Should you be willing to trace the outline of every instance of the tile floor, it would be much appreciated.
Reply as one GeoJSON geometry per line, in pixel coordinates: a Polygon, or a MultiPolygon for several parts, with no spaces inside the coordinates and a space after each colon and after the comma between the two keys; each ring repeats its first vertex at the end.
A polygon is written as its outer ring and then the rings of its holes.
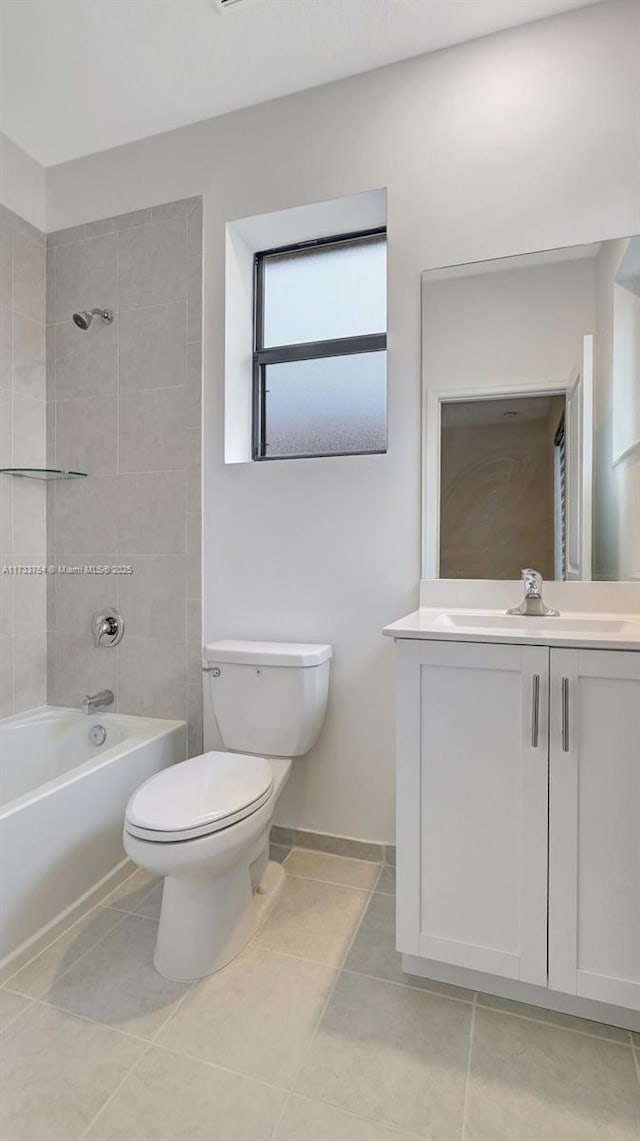
{"type": "Polygon", "coordinates": [[[182,985],[162,979],[151,966],[161,886],[139,871],[0,988],[0,1138],[4,1141],[423,1141],[640,1141],[640,1035],[406,976],[394,948],[394,868],[308,850],[275,848],[288,873],[284,893],[250,946],[225,971],[198,984],[182,985]]]}

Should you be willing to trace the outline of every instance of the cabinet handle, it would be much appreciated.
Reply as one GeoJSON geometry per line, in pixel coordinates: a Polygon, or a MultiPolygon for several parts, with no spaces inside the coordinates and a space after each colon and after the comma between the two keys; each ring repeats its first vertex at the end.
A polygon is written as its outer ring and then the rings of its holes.
{"type": "Polygon", "coordinates": [[[569,679],[563,676],[562,681],[562,750],[568,753],[570,746],[569,721],[569,679]]]}
{"type": "Polygon", "coordinates": [[[539,714],[540,692],[540,674],[534,674],[532,678],[532,698],[531,721],[531,748],[537,748],[539,740],[539,714]]]}

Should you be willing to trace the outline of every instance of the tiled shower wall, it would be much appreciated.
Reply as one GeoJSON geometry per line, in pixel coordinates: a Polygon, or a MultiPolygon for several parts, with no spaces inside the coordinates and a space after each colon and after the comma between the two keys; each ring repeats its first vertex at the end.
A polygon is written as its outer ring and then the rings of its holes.
{"type": "MultiPolygon", "coordinates": [[[[0,468],[15,465],[37,467],[45,465],[45,237],[41,232],[9,210],[0,205],[0,468]]],[[[46,581],[44,575],[2,573],[2,568],[19,565],[40,566],[45,563],[46,545],[45,511],[46,489],[44,482],[0,474],[0,718],[43,704],[46,698],[46,581]]]]}
{"type": "Polygon", "coordinates": [[[178,201],[48,235],[47,245],[47,437],[49,464],[88,472],[88,478],[61,481],[48,485],[47,560],[56,567],[132,567],[132,574],[60,573],[48,576],[48,699],[51,704],[78,707],[86,693],[112,688],[118,712],[189,720],[189,752],[201,751],[201,584],[200,523],[202,199],[178,201]],[[125,619],[125,637],[117,648],[93,648],[90,627],[91,615],[106,604],[116,606],[125,619]],[[111,326],[96,319],[86,333],[72,323],[73,311],[95,307],[113,309],[116,318],[111,326]]]}

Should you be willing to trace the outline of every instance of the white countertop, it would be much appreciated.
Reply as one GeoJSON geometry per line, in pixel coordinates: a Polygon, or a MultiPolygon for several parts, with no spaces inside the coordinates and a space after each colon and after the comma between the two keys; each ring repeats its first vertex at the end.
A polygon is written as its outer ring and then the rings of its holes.
{"type": "Polygon", "coordinates": [[[394,639],[421,639],[425,640],[528,644],[585,648],[628,650],[640,650],[640,619],[637,614],[608,614],[588,612],[567,611],[557,617],[534,617],[506,616],[503,610],[481,610],[446,608],[420,608],[395,622],[384,627],[383,634],[394,639]]]}

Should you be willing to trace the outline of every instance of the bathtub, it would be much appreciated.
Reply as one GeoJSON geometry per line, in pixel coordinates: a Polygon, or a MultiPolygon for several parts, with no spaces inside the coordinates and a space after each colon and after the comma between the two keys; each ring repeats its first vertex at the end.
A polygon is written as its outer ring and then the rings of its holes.
{"type": "Polygon", "coordinates": [[[121,838],[126,803],[137,786],[160,770],[186,757],[186,723],[100,712],[88,716],[75,710],[46,707],[0,721],[0,969],[32,949],[34,954],[45,933],[76,908],[101,883],[107,884],[125,859],[121,838]],[[107,734],[103,744],[90,743],[89,729],[101,725],[107,734]]]}

